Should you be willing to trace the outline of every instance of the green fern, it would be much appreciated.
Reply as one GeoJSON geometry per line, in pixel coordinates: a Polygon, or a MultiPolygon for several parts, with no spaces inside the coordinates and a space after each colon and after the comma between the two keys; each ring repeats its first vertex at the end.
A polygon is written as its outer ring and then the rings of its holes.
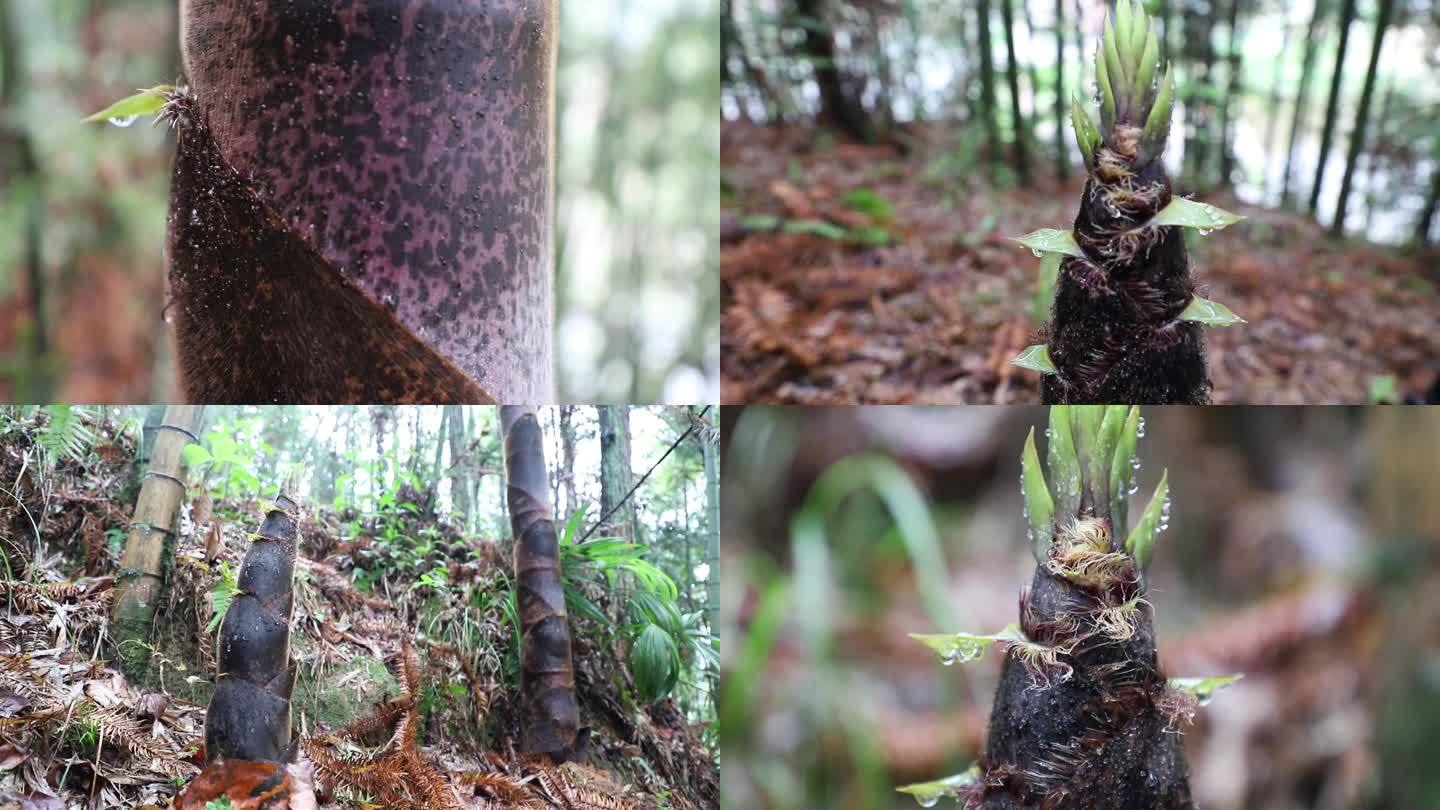
{"type": "Polygon", "coordinates": [[[226,562],[222,561],[220,565],[220,573],[214,584],[210,587],[209,596],[212,608],[212,616],[206,628],[206,634],[214,633],[218,629],[233,598],[238,592],[238,585],[235,574],[226,562]]]}
{"type": "Polygon", "coordinates": [[[82,462],[97,439],[88,422],[94,419],[94,414],[87,408],[65,404],[44,405],[44,411],[48,419],[35,433],[35,440],[45,453],[48,461],[53,464],[63,457],[82,462]]]}

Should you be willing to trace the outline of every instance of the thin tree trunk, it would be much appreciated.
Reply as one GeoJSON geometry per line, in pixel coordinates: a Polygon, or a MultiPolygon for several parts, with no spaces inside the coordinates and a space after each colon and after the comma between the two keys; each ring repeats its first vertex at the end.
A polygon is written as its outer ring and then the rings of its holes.
{"type": "Polygon", "coordinates": [[[182,384],[191,401],[374,402],[547,402],[554,397],[551,365],[553,97],[558,0],[491,0],[481,3],[415,0],[398,16],[394,0],[207,2],[185,2],[183,45],[188,95],[171,108],[178,131],[167,250],[182,384]],[[236,374],[225,358],[246,358],[245,374],[236,374]]]}
{"type": "Polygon", "coordinates": [[[1233,138],[1231,115],[1231,107],[1241,88],[1240,78],[1243,67],[1241,49],[1243,45],[1239,30],[1239,14],[1240,0],[1231,0],[1228,18],[1229,31],[1227,61],[1228,68],[1227,87],[1222,99],[1220,112],[1221,128],[1220,181],[1222,187],[1231,188],[1234,163],[1233,138]]]}
{"type": "Polygon", "coordinates": [[[1068,155],[1069,151],[1066,145],[1067,115],[1067,95],[1065,91],[1064,67],[1065,61],[1065,27],[1064,0],[1055,0],[1055,31],[1057,51],[1055,105],[1054,109],[1056,130],[1057,167],[1059,177],[1063,180],[1068,179],[1070,172],[1068,155]]]}
{"type": "Polygon", "coordinates": [[[1013,155],[1019,177],[1022,184],[1029,184],[1029,160],[1026,142],[1026,134],[1019,80],[1019,67],[1014,45],[1013,26],[1014,28],[1013,0],[1000,0],[1007,57],[1007,77],[1012,104],[1012,120],[1014,132],[1013,155]]]}
{"type": "Polygon", "coordinates": [[[1369,110],[1378,73],[1378,66],[1382,51],[1384,37],[1388,27],[1394,7],[1394,0],[1380,0],[1372,51],[1351,137],[1349,152],[1343,176],[1335,214],[1330,230],[1333,237],[1343,235],[1348,204],[1355,170],[1364,149],[1369,110]]]}
{"type": "Polygon", "coordinates": [[[561,406],[559,419],[562,443],[562,459],[564,474],[564,483],[566,499],[566,515],[572,514],[579,506],[575,478],[575,428],[574,424],[575,412],[574,406],[561,406]]]}
{"type": "MultiPolygon", "coordinates": [[[[708,571],[706,582],[706,614],[710,632],[718,637],[720,633],[720,530],[721,526],[719,446],[718,438],[712,442],[702,435],[701,443],[705,482],[706,529],[708,544],[706,559],[708,571]]],[[[718,699],[717,685],[713,677],[711,683],[712,700],[718,699]]]]}
{"type": "Polygon", "coordinates": [[[834,32],[825,14],[826,0],[797,0],[797,11],[801,17],[802,36],[800,45],[810,64],[820,95],[820,118],[829,122],[859,141],[868,142],[874,138],[870,121],[858,98],[847,92],[840,73],[834,32]]]}
{"type": "Polygon", "coordinates": [[[635,539],[633,505],[625,502],[616,512],[611,513],[624,499],[633,484],[631,461],[628,406],[598,406],[601,455],[601,496],[600,515],[610,515],[613,536],[635,539]]]}
{"type": "Polygon", "coordinates": [[[1290,207],[1293,203],[1291,185],[1294,169],[1297,141],[1304,114],[1307,108],[1309,88],[1313,72],[1320,26],[1325,14],[1326,4],[1330,0],[1315,0],[1314,12],[1308,25],[1303,49],[1301,73],[1295,96],[1295,105],[1286,153],[1285,175],[1282,179],[1281,207],[1290,207]]]}
{"type": "MultiPolygon", "coordinates": [[[[1275,155],[1274,139],[1278,129],[1278,120],[1280,116],[1281,101],[1280,90],[1289,45],[1292,38],[1292,26],[1287,14],[1283,27],[1281,47],[1272,80],[1269,97],[1269,112],[1263,141],[1267,156],[1275,155]]],[[[1271,173],[1267,170],[1263,172],[1261,199],[1269,200],[1271,186],[1271,173]]]]}
{"type": "Polygon", "coordinates": [[[980,55],[981,91],[981,114],[986,134],[986,145],[991,150],[997,150],[999,146],[998,116],[995,86],[995,70],[990,27],[990,0],[978,0],[976,5],[977,13],[977,33],[980,55]]]}
{"type": "Polygon", "coordinates": [[[544,457],[544,440],[534,410],[525,407],[501,406],[500,418],[505,448],[508,510],[515,540],[513,553],[517,604],[522,636],[520,655],[521,679],[520,714],[521,751],[529,753],[546,753],[558,762],[583,756],[584,736],[580,734],[571,645],[558,544],[549,496],[549,480],[544,457]]]}
{"type": "Polygon", "coordinates": [[[1335,121],[1338,113],[1344,70],[1344,64],[1348,43],[1350,29],[1356,13],[1356,0],[1343,0],[1339,25],[1340,37],[1331,83],[1314,183],[1307,208],[1312,216],[1316,216],[1329,152],[1333,138],[1335,121]]]}
{"type": "Polygon", "coordinates": [[[462,517],[463,524],[468,531],[472,509],[468,476],[468,459],[465,452],[465,419],[463,405],[447,405],[447,434],[451,464],[451,497],[455,511],[462,517]]]}
{"type": "Polygon", "coordinates": [[[126,673],[133,678],[148,663],[148,650],[143,645],[150,633],[167,565],[167,539],[174,537],[177,510],[186,490],[182,472],[182,451],[199,433],[204,406],[172,405],[166,408],[164,421],[158,429],[151,459],[140,489],[122,556],[115,591],[111,635],[116,641],[126,673]]]}
{"type": "Polygon", "coordinates": [[[1440,207],[1440,155],[1434,161],[1435,167],[1432,171],[1431,184],[1430,189],[1415,228],[1415,241],[1421,245],[1429,245],[1432,227],[1437,211],[1440,207]]]}

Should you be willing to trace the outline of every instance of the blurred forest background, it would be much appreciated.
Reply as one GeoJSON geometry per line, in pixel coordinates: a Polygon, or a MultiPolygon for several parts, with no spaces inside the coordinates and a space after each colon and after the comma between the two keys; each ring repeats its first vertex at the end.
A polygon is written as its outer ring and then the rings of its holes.
{"type": "MultiPolygon", "coordinates": [[[[1072,94],[1093,111],[1094,55],[1108,7],[1103,0],[896,0],[724,0],[722,12],[722,396],[726,402],[942,401],[1023,402],[1037,399],[1038,378],[1007,366],[1046,317],[1048,302],[1035,300],[1038,263],[1009,238],[1074,221],[1085,175],[1068,118],[1072,94]]],[[[1217,403],[1362,403],[1424,392],[1440,372],[1440,251],[1440,83],[1440,5],[1430,0],[1144,0],[1159,35],[1161,58],[1176,67],[1177,104],[1165,160],[1178,195],[1195,195],[1249,219],[1208,238],[1186,232],[1201,290],[1250,322],[1248,326],[1207,332],[1217,403]]]]}
{"type": "MultiPolygon", "coordinates": [[[[162,314],[164,217],[173,143],[168,131],[139,125],[125,131],[80,120],[138,88],[171,81],[179,74],[176,0],[0,0],[0,394],[13,401],[148,402],[174,397],[170,352],[162,314]]],[[[564,401],[699,402],[717,399],[719,301],[715,283],[718,173],[716,0],[596,0],[561,4],[557,131],[556,363],[559,395],[564,401]]]]}
{"type": "MultiPolygon", "coordinates": [[[[908,633],[996,632],[1015,619],[1017,597],[1033,571],[1019,484],[1021,450],[1029,428],[1045,429],[1042,408],[799,408],[752,406],[724,409],[723,545],[721,734],[724,806],[738,808],[915,807],[896,787],[962,772],[980,752],[1003,656],[948,667],[908,633]]],[[[1169,529],[1158,537],[1150,579],[1162,667],[1172,677],[1244,673],[1244,679],[1217,694],[1184,732],[1195,800],[1210,810],[1429,808],[1440,806],[1440,777],[1428,763],[1440,730],[1440,513],[1432,494],[1440,448],[1440,412],[1416,408],[1175,408],[1141,409],[1149,422],[1139,443],[1139,492],[1150,493],[1167,467],[1173,507],[1169,529]]]]}

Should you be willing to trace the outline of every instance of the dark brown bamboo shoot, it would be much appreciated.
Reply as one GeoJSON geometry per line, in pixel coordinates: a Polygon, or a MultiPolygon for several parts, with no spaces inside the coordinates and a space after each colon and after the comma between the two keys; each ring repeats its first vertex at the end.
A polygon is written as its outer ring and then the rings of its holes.
{"type": "Polygon", "coordinates": [[[500,410],[505,449],[508,505],[514,539],[514,572],[521,629],[521,748],[527,752],[548,754],[559,762],[579,756],[584,740],[579,734],[579,714],[575,690],[571,640],[566,609],[557,536],[554,525],[548,476],[545,463],[543,435],[533,409],[503,405],[500,410]]]}
{"type": "Polygon", "coordinates": [[[290,624],[294,601],[292,582],[296,552],[297,504],[282,492],[253,538],[238,575],[238,593],[233,597],[220,628],[218,681],[205,718],[206,760],[235,759],[280,762],[289,758],[291,729],[290,699],[296,672],[289,650],[290,624]]]}
{"type": "Polygon", "coordinates": [[[177,510],[186,490],[182,475],[182,450],[197,437],[204,406],[172,405],[166,408],[162,424],[158,427],[151,458],[143,479],[121,558],[112,618],[112,636],[116,641],[126,669],[131,671],[149,659],[142,642],[148,637],[157,606],[166,562],[167,536],[173,536],[177,510]]]}

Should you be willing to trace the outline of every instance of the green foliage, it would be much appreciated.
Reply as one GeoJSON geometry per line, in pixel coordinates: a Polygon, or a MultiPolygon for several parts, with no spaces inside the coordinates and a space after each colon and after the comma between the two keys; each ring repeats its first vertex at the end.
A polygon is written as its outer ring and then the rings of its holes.
{"type": "Polygon", "coordinates": [[[1148,222],[1148,226],[1176,226],[1197,228],[1203,236],[1238,222],[1246,218],[1212,205],[1176,196],[1148,222]]]}
{"type": "Polygon", "coordinates": [[[783,233],[812,235],[834,241],[860,245],[880,245],[889,243],[893,238],[886,228],[874,225],[847,228],[824,220],[808,219],[786,220],[776,215],[750,215],[740,219],[740,228],[749,231],[779,231],[783,233]]]}
{"type": "Polygon", "coordinates": [[[206,810],[233,810],[233,806],[228,796],[206,802],[206,810]]]}
{"type": "Polygon", "coordinates": [[[1201,706],[1207,704],[1217,691],[1234,683],[1242,678],[1244,674],[1239,673],[1221,676],[1197,677],[1180,677],[1170,678],[1168,682],[1169,687],[1186,693],[1197,699],[1201,706]]]}
{"type": "Polygon", "coordinates": [[[94,420],[94,414],[84,407],[64,404],[43,405],[43,410],[48,418],[34,433],[34,439],[44,452],[48,463],[53,464],[61,458],[67,458],[77,462],[82,461],[98,438],[86,422],[94,420]]]}
{"type": "Polygon", "coordinates": [[[1368,395],[1370,404],[1397,404],[1402,400],[1395,375],[1391,374],[1373,376],[1369,382],[1368,395]]]}
{"type": "Polygon", "coordinates": [[[1047,344],[1035,344],[1028,347],[1019,355],[1010,361],[1012,365],[1046,374],[1058,373],[1050,355],[1047,344]]]}
{"type": "Polygon", "coordinates": [[[260,482],[253,469],[260,446],[248,442],[244,445],[217,426],[206,434],[203,445],[191,443],[182,450],[182,460],[192,471],[201,470],[202,480],[208,481],[212,473],[218,473],[222,492],[226,497],[233,491],[237,494],[259,494],[260,482]]]}
{"type": "Polygon", "coordinates": [[[1072,231],[1048,228],[1044,228],[1014,239],[1018,243],[1030,249],[1038,257],[1047,252],[1068,255],[1085,259],[1085,255],[1076,242],[1072,231]]]}
{"type": "Polygon", "coordinates": [[[942,797],[956,797],[964,789],[974,784],[981,777],[978,763],[963,772],[944,779],[899,787],[896,791],[912,795],[922,807],[934,807],[942,797]]]}
{"type": "Polygon", "coordinates": [[[212,616],[206,628],[206,634],[214,633],[218,630],[228,609],[234,597],[239,591],[235,572],[229,567],[228,562],[221,560],[219,574],[209,591],[209,595],[212,611],[212,616]]]}
{"type": "Polygon", "coordinates": [[[1126,548],[1135,558],[1138,564],[1143,568],[1147,567],[1152,555],[1154,540],[1157,533],[1167,528],[1169,516],[1168,470],[1162,476],[1153,496],[1126,542],[1126,548]]]}
{"type": "Polygon", "coordinates": [[[1193,321],[1210,326],[1226,326],[1246,323],[1246,321],[1235,314],[1227,307],[1222,304],[1205,299],[1195,294],[1179,317],[1180,320],[1193,321]]]}

